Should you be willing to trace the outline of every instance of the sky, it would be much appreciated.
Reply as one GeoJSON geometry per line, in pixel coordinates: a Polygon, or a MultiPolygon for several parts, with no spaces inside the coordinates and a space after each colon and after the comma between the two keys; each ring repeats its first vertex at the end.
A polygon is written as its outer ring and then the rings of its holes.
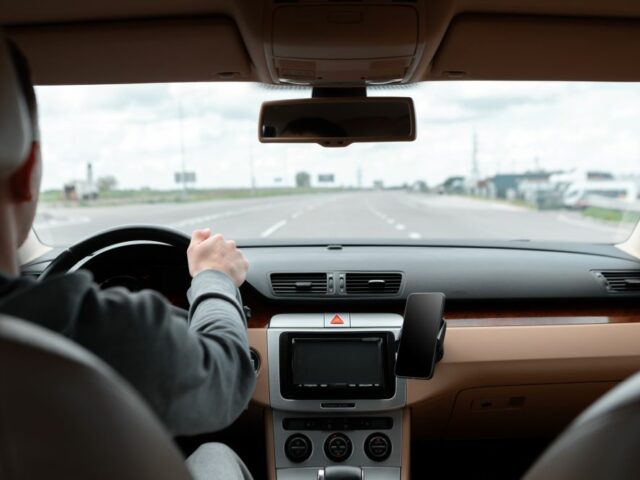
{"type": "Polygon", "coordinates": [[[412,96],[417,114],[417,141],[404,143],[354,144],[346,148],[326,148],[313,144],[260,144],[257,137],[259,112],[262,101],[291,98],[309,98],[309,89],[274,89],[251,83],[211,83],[37,87],[44,165],[43,189],[60,189],[65,182],[85,177],[87,161],[93,164],[94,178],[115,175],[119,188],[176,188],[174,173],[181,170],[181,116],[186,170],[197,172],[197,188],[250,187],[252,172],[258,187],[294,186],[296,172],[309,171],[315,183],[318,174],[335,174],[336,186],[357,186],[359,170],[365,188],[381,179],[387,187],[421,180],[433,187],[453,175],[468,175],[471,170],[473,135],[477,134],[477,158],[481,176],[520,172],[541,168],[549,170],[605,170],[620,175],[640,174],[640,83],[484,82],[431,82],[409,87],[371,90],[369,95],[412,96]]]}

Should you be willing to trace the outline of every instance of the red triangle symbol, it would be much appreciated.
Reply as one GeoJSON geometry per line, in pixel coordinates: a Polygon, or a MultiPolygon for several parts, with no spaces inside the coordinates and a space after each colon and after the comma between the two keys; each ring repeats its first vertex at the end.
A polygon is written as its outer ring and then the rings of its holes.
{"type": "Polygon", "coordinates": [[[330,324],[336,324],[343,325],[344,323],[343,319],[338,315],[335,315],[330,322],[330,324]]]}

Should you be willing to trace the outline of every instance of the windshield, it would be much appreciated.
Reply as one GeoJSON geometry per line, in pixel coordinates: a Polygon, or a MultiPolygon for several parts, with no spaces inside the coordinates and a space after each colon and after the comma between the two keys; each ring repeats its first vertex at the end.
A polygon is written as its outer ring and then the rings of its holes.
{"type": "Polygon", "coordinates": [[[311,96],[307,89],[277,89],[249,83],[211,83],[38,87],[44,173],[35,230],[43,242],[65,246],[104,229],[125,224],[157,224],[188,232],[205,226],[237,240],[263,238],[282,243],[289,239],[353,239],[392,242],[396,240],[535,240],[610,243],[627,239],[639,216],[640,156],[640,85],[629,83],[489,82],[437,82],[396,89],[373,89],[369,95],[411,96],[415,103],[418,136],[416,142],[355,144],[345,148],[326,148],[313,144],[260,144],[256,136],[261,101],[311,96]]]}

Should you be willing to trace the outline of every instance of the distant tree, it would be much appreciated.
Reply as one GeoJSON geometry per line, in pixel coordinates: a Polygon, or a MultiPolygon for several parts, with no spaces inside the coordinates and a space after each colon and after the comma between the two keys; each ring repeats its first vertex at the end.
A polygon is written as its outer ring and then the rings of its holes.
{"type": "Polygon", "coordinates": [[[421,192],[428,192],[429,188],[426,182],[422,180],[418,180],[412,185],[413,190],[421,192]]]}
{"type": "Polygon", "coordinates": [[[311,187],[311,176],[308,172],[302,171],[301,171],[296,174],[295,180],[296,178],[296,186],[299,188],[311,187]]]}
{"type": "Polygon", "coordinates": [[[98,178],[96,184],[99,192],[108,192],[114,190],[117,186],[117,179],[111,175],[98,178]]]}

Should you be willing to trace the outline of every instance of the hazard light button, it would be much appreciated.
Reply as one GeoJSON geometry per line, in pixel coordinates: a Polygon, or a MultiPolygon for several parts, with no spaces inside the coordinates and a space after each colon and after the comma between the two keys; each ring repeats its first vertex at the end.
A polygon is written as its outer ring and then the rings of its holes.
{"type": "Polygon", "coordinates": [[[324,328],[333,328],[350,327],[351,324],[350,319],[350,313],[324,313],[324,328]]]}

